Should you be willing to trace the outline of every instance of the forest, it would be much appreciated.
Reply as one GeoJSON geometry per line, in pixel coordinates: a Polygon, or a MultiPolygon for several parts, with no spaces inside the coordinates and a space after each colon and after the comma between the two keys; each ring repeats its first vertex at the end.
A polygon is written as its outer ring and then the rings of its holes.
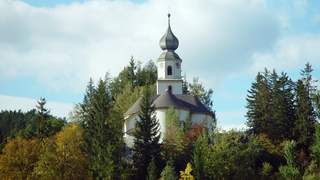
{"type": "MultiPolygon", "coordinates": [[[[307,63],[300,71],[300,78],[294,81],[284,72],[266,69],[258,73],[248,90],[246,101],[246,124],[248,128],[241,130],[222,130],[217,127],[216,120],[208,127],[187,121],[182,126],[177,113],[173,107],[166,111],[166,131],[163,142],[159,143],[159,124],[154,115],[155,108],[151,106],[151,99],[156,94],[155,85],[157,78],[157,69],[154,63],[150,61],[144,64],[131,58],[127,66],[115,77],[111,77],[108,73],[98,81],[89,80],[82,102],[76,105],[68,119],[52,116],[46,105],[46,98],[39,98],[36,108],[27,112],[17,111],[0,111],[0,179],[49,179],[56,180],[73,179],[124,180],[128,179],[139,180],[193,180],[230,180],[235,179],[239,180],[256,179],[315,180],[320,178],[320,126],[318,122],[320,115],[320,91],[312,74],[313,70],[311,64],[307,63]],[[136,123],[135,139],[133,148],[126,147],[123,138],[123,115],[127,110],[139,97],[143,97],[139,115],[141,120],[136,123]]],[[[198,78],[194,78],[192,82],[183,81],[183,93],[194,95],[215,114],[213,98],[214,91],[205,87],[198,78]]]]}

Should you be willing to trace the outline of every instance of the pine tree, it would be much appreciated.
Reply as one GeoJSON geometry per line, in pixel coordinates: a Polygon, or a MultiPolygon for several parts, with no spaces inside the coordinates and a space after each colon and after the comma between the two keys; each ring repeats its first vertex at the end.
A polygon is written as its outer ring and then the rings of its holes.
{"type": "Polygon", "coordinates": [[[309,95],[308,88],[303,82],[302,80],[298,80],[296,87],[296,115],[297,119],[296,119],[294,132],[295,138],[298,144],[298,146],[303,146],[301,147],[305,150],[309,149],[308,148],[312,143],[312,141],[314,133],[314,126],[316,121],[311,99],[309,95]]]}
{"type": "Polygon", "coordinates": [[[95,179],[118,179],[119,177],[118,171],[122,140],[122,131],[121,133],[122,122],[117,119],[121,116],[113,111],[111,94],[109,88],[109,81],[107,78],[104,80],[100,80],[96,88],[91,80],[89,83],[83,104],[80,105],[81,108],[79,113],[84,132],[85,149],[89,159],[89,174],[95,179]]]}
{"type": "Polygon", "coordinates": [[[46,101],[45,98],[40,98],[39,102],[38,100],[38,105],[36,106],[37,110],[38,120],[38,130],[37,134],[40,139],[42,139],[47,136],[47,126],[49,115],[49,110],[45,108],[46,101]]]}
{"type": "Polygon", "coordinates": [[[279,78],[278,74],[274,71],[271,75],[272,82],[271,101],[271,105],[272,113],[270,113],[271,119],[272,128],[268,130],[269,137],[276,141],[280,142],[284,139],[292,138],[293,129],[293,125],[295,120],[294,113],[295,115],[294,108],[294,104],[293,83],[284,72],[279,78]]]}
{"type": "Polygon", "coordinates": [[[307,92],[308,90],[310,96],[311,96],[315,93],[316,89],[316,85],[315,87],[314,84],[316,81],[312,79],[312,74],[313,70],[311,65],[309,62],[305,64],[305,68],[301,71],[302,80],[307,89],[307,92]]]}
{"type": "Polygon", "coordinates": [[[248,120],[247,119],[247,124],[249,128],[249,131],[255,134],[266,133],[267,133],[270,128],[271,119],[270,115],[271,109],[271,90],[270,84],[267,78],[269,75],[269,71],[265,70],[264,74],[259,73],[256,77],[256,81],[252,84],[251,88],[248,92],[249,94],[246,99],[247,99],[247,106],[246,106],[248,110],[246,116],[248,120]]]}
{"type": "Polygon", "coordinates": [[[133,159],[133,164],[136,172],[135,175],[135,179],[146,179],[147,169],[148,165],[153,158],[158,169],[160,166],[160,146],[159,141],[160,137],[158,120],[156,119],[154,106],[152,106],[151,97],[151,93],[149,87],[146,87],[145,91],[144,91],[141,103],[141,109],[139,113],[139,119],[136,123],[136,126],[134,134],[133,159]]]}
{"type": "Polygon", "coordinates": [[[135,62],[133,57],[132,56],[129,62],[128,71],[127,77],[131,86],[131,87],[135,87],[137,85],[136,74],[137,67],[136,62],[135,62]]]}
{"type": "Polygon", "coordinates": [[[294,92],[294,84],[290,78],[283,72],[280,77],[274,70],[271,74],[267,69],[264,73],[258,73],[256,80],[252,85],[247,98],[247,106],[248,110],[247,115],[248,120],[247,123],[250,128],[250,131],[256,134],[266,134],[270,138],[276,143],[280,143],[284,139],[293,138],[293,128],[295,120],[294,92]]]}

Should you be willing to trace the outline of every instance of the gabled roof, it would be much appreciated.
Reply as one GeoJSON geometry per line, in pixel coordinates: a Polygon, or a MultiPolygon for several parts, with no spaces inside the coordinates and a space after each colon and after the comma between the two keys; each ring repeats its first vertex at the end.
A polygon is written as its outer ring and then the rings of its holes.
{"type": "MultiPolygon", "coordinates": [[[[212,115],[212,113],[206,106],[202,104],[198,98],[191,95],[177,94],[179,95],[173,94],[169,91],[165,93],[160,95],[155,96],[152,101],[152,105],[157,109],[159,109],[173,107],[177,109],[183,109],[188,110],[192,113],[200,113],[212,115]]],[[[139,98],[129,109],[125,114],[126,116],[138,113],[140,110],[141,98],[139,98]]]]}

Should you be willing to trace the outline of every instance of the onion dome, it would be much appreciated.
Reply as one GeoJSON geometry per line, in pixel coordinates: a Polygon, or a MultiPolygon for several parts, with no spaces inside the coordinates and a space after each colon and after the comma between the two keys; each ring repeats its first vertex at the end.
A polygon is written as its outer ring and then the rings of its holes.
{"type": "Polygon", "coordinates": [[[166,50],[171,51],[169,50],[173,51],[177,49],[179,45],[179,42],[175,35],[173,34],[170,26],[170,16],[172,15],[168,14],[168,28],[166,32],[160,40],[159,44],[162,50],[166,50]]]}

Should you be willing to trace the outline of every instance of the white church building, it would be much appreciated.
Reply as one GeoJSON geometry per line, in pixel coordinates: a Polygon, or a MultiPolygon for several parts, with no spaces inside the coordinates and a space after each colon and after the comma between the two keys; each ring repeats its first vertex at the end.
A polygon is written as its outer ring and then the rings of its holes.
{"type": "MultiPolygon", "coordinates": [[[[173,33],[170,26],[170,14],[168,14],[168,27],[166,32],[160,40],[159,44],[163,51],[157,61],[157,70],[158,74],[157,85],[157,95],[153,99],[152,104],[155,108],[156,118],[159,120],[161,136],[160,141],[161,142],[165,133],[166,112],[168,108],[173,107],[176,111],[181,121],[185,121],[190,117],[193,123],[206,124],[213,120],[213,113],[203,104],[202,104],[198,98],[188,94],[183,94],[182,86],[183,82],[181,74],[181,67],[182,61],[179,56],[175,52],[179,45],[179,41],[173,33]]],[[[125,114],[124,131],[124,138],[128,147],[133,147],[133,138],[132,133],[134,132],[135,124],[139,119],[139,115],[141,99],[140,97],[128,110],[125,114]]]]}

